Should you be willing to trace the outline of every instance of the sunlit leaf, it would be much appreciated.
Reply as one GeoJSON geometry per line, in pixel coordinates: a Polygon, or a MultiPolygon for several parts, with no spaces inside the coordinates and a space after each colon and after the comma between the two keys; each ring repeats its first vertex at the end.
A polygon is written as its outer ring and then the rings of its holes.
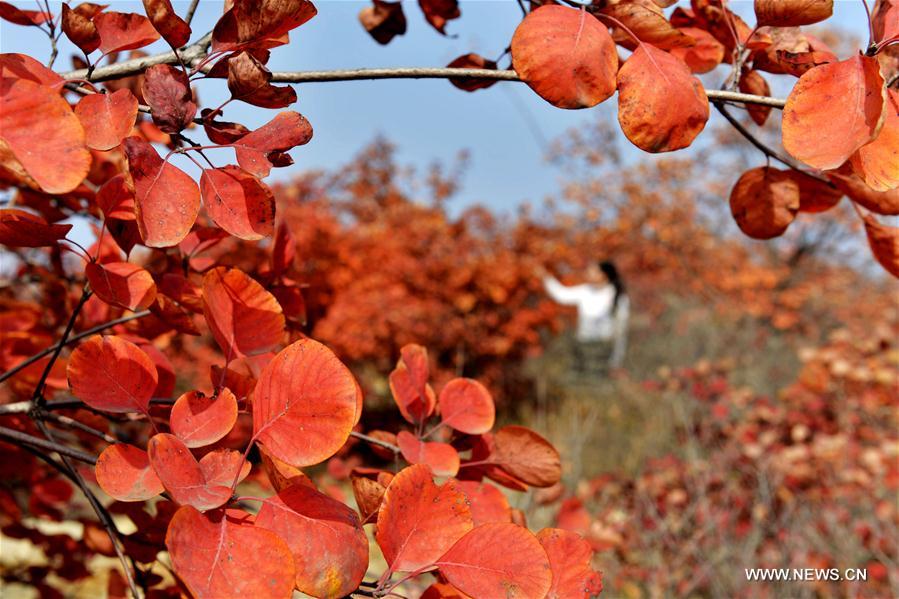
{"type": "Polygon", "coordinates": [[[68,361],[67,376],[73,395],[95,409],[110,412],[138,412],[146,414],[149,408],[149,402],[157,385],[158,377],[154,363],[137,345],[118,337],[97,335],[80,344],[72,353],[68,361]]]}
{"type": "Polygon", "coordinates": [[[146,451],[132,445],[124,443],[115,443],[105,448],[98,458],[95,469],[95,473],[99,486],[109,495],[119,501],[127,502],[148,500],[162,493],[164,489],[161,482],[150,465],[149,458],[146,451]]]}
{"type": "Polygon", "coordinates": [[[190,391],[182,395],[171,408],[170,423],[172,433],[184,442],[187,447],[194,448],[209,445],[221,439],[230,432],[237,420],[238,408],[235,395],[225,387],[217,396],[207,396],[198,391],[190,391]]]}

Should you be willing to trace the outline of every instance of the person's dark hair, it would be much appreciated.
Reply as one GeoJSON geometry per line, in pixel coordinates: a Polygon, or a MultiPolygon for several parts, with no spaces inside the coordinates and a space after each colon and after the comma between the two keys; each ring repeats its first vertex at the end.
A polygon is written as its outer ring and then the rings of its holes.
{"type": "Polygon", "coordinates": [[[612,261],[607,260],[599,262],[599,269],[603,272],[615,289],[615,296],[613,302],[613,312],[617,309],[621,297],[626,296],[626,287],[622,278],[618,270],[612,261]]]}

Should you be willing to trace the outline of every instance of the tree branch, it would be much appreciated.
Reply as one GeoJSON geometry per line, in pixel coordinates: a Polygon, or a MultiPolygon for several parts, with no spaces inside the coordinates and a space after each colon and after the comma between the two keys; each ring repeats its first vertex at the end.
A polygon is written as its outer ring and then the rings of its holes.
{"type": "Polygon", "coordinates": [[[0,427],[0,438],[4,439],[13,444],[20,446],[25,445],[50,451],[93,465],[96,464],[97,459],[94,455],[50,441],[45,440],[16,430],[5,427],[0,427]]]}
{"type": "Polygon", "coordinates": [[[380,446],[389,449],[398,455],[401,451],[399,447],[388,442],[380,440],[375,438],[355,431],[351,431],[350,436],[354,437],[367,442],[371,444],[380,446]]]}
{"type": "Polygon", "coordinates": [[[113,326],[148,316],[150,312],[145,310],[107,322],[67,338],[64,343],[59,342],[26,359],[9,370],[0,374],[0,384],[23,369],[46,356],[61,349],[64,345],[69,345],[81,339],[98,333],[113,326]]]}
{"type": "Polygon", "coordinates": [[[85,283],[81,296],[70,317],[60,340],[56,345],[48,362],[35,388],[32,398],[32,403],[38,405],[42,405],[45,401],[43,397],[43,390],[47,379],[62,349],[66,344],[73,328],[76,320],[84,305],[91,296],[91,292],[85,283]]]}

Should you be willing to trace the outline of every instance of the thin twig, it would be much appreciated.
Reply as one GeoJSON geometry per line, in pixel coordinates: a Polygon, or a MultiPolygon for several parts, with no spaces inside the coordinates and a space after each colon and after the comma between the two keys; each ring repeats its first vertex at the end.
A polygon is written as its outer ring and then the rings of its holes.
{"type": "Polygon", "coordinates": [[[5,427],[0,427],[0,437],[16,445],[20,446],[23,444],[42,449],[55,452],[62,456],[66,456],[92,465],[96,464],[96,456],[61,444],[49,441],[12,429],[5,427]]]}
{"type": "MultiPolygon", "coordinates": [[[[42,410],[49,411],[71,409],[91,409],[84,402],[71,396],[70,398],[47,401],[42,410]]],[[[0,405],[0,415],[19,414],[27,413],[32,409],[32,405],[30,401],[22,401],[0,405]]],[[[172,405],[175,401],[174,399],[160,397],[150,399],[150,405],[172,405]]],[[[108,417],[109,414],[102,414],[108,417]]],[[[140,413],[136,411],[133,413],[140,413]]]]}
{"type": "Polygon", "coordinates": [[[108,443],[118,443],[117,439],[106,433],[67,416],[44,410],[40,410],[38,418],[51,420],[59,424],[78,430],[96,437],[108,443]]]}
{"type": "Polygon", "coordinates": [[[380,446],[388,449],[398,454],[401,451],[399,447],[388,442],[380,440],[375,438],[355,431],[351,431],[350,436],[363,440],[371,444],[380,446]]]}
{"type": "Polygon", "coordinates": [[[57,343],[28,358],[0,375],[0,384],[23,369],[52,353],[61,349],[64,345],[69,345],[83,338],[90,336],[117,325],[148,316],[150,312],[147,310],[121,317],[96,326],[68,338],[64,344],[57,343]]]}
{"type": "Polygon", "coordinates": [[[32,398],[33,403],[40,406],[44,403],[43,392],[46,381],[62,349],[67,342],[79,314],[84,305],[90,297],[92,293],[86,285],[83,289],[81,297],[73,310],[62,336],[51,356],[35,388],[32,398]]]}
{"type": "Polygon", "coordinates": [[[192,1],[186,13],[184,19],[189,26],[192,21],[196,11],[199,4],[199,0],[192,0],[192,1]]]}

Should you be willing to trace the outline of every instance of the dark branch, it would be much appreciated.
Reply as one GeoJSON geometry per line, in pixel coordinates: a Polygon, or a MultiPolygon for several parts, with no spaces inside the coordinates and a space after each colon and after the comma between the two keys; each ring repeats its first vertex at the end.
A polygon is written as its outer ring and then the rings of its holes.
{"type": "Polygon", "coordinates": [[[33,447],[55,452],[63,456],[69,457],[92,465],[96,464],[97,459],[94,455],[53,442],[49,441],[12,429],[5,427],[0,427],[0,438],[4,439],[13,444],[19,446],[27,445],[33,447]]]}

